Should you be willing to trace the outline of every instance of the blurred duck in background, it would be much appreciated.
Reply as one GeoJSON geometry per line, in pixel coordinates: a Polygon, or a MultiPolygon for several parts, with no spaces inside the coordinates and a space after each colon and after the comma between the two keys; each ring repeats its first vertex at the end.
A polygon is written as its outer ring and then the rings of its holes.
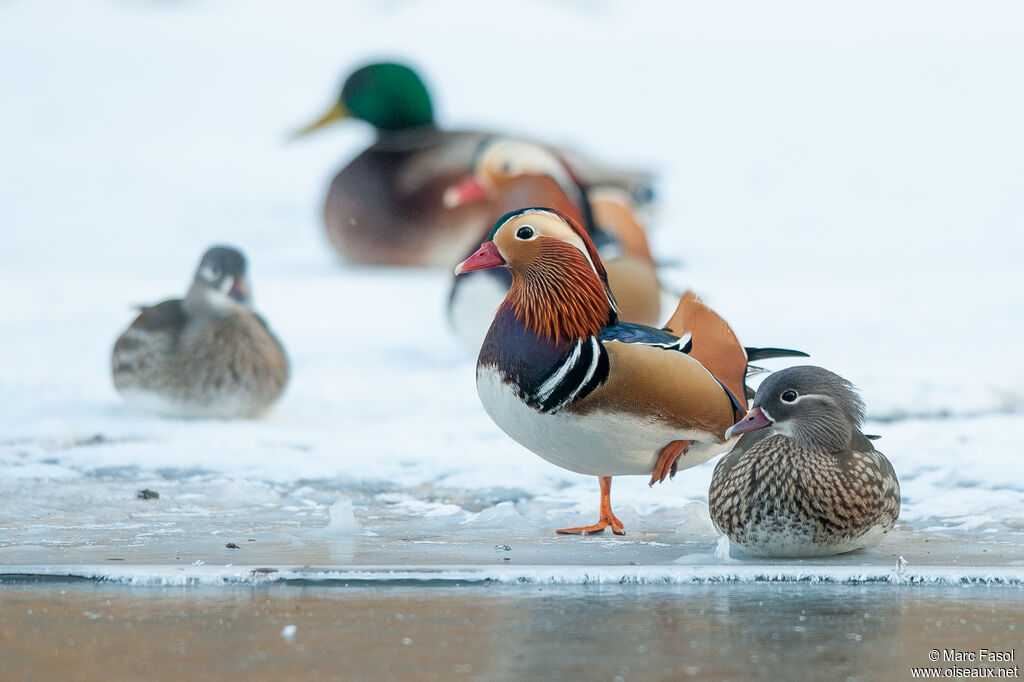
{"type": "MultiPolygon", "coordinates": [[[[475,202],[487,202],[494,212],[480,228],[480,239],[500,215],[527,206],[546,206],[570,217],[584,228],[600,254],[623,321],[655,326],[660,320],[661,287],[637,206],[628,192],[613,186],[592,188],[584,185],[567,161],[550,148],[535,143],[492,135],[481,142],[474,159],[472,174],[444,194],[445,205],[456,207],[475,202]]],[[[467,273],[453,279],[448,304],[449,323],[459,339],[474,353],[478,351],[495,313],[511,286],[512,276],[507,268],[492,268],[467,273]]]]}
{"type": "MultiPolygon", "coordinates": [[[[324,205],[325,228],[330,242],[345,260],[357,263],[383,265],[452,267],[474,247],[495,217],[492,199],[446,207],[442,199],[447,189],[470,173],[475,152],[486,132],[441,130],[436,124],[430,95],[419,74],[404,64],[380,62],[358,68],[345,80],[338,100],[324,115],[295,133],[298,138],[338,120],[357,119],[374,126],[377,140],[339,171],[331,183],[324,205]]],[[[648,174],[613,170],[573,157],[574,168],[588,183],[614,186],[646,202],[652,196],[648,174]]]]}
{"type": "Polygon", "coordinates": [[[225,245],[209,248],[202,258],[191,286],[184,299],[171,299],[143,308],[129,328],[117,339],[112,354],[113,384],[128,403],[139,409],[173,416],[228,418],[259,416],[281,396],[289,375],[289,366],[283,348],[262,319],[252,310],[245,258],[239,250],[225,245]]]}

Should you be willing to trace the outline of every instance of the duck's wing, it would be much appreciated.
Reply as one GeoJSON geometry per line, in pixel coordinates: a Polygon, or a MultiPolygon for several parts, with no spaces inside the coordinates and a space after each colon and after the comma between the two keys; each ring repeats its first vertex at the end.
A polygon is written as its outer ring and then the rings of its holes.
{"type": "MultiPolygon", "coordinates": [[[[607,377],[602,384],[569,408],[573,411],[580,412],[604,410],[634,415],[642,422],[653,420],[670,425],[682,432],[692,433],[696,439],[721,442],[725,431],[734,421],[735,408],[729,392],[701,363],[673,344],[681,341],[673,337],[659,342],[628,341],[623,337],[601,342],[609,358],[607,377]]],[[[640,325],[634,325],[633,333],[644,335],[640,325]]]]}
{"type": "Polygon", "coordinates": [[[604,230],[612,233],[619,244],[623,253],[653,265],[654,261],[645,230],[637,214],[633,209],[634,205],[630,194],[617,187],[590,187],[587,191],[596,224],[604,230]]]}
{"type": "Polygon", "coordinates": [[[841,459],[855,490],[860,486],[870,486],[875,488],[877,492],[871,495],[865,494],[862,502],[867,508],[866,513],[874,513],[883,519],[888,519],[893,523],[898,517],[901,505],[899,484],[894,468],[886,456],[875,448],[871,438],[854,428],[848,453],[841,459]]]}
{"type": "Polygon", "coordinates": [[[187,320],[182,299],[170,299],[151,306],[144,306],[140,307],[140,313],[130,326],[128,331],[139,330],[148,332],[177,334],[185,327],[187,320]]]}
{"type": "Polygon", "coordinates": [[[143,307],[139,315],[115,343],[112,354],[112,368],[116,383],[121,378],[139,375],[152,365],[155,357],[170,351],[176,346],[179,338],[187,323],[187,319],[181,299],[170,299],[152,306],[143,307]]]}
{"type": "Polygon", "coordinates": [[[639,205],[646,205],[653,202],[655,195],[654,187],[655,177],[652,172],[613,168],[586,158],[572,150],[562,148],[558,151],[568,163],[583,185],[590,187],[597,186],[612,186],[621,188],[629,193],[635,203],[639,205]]]}
{"type": "Polygon", "coordinates": [[[724,385],[733,398],[741,413],[746,411],[746,393],[745,380],[748,360],[746,352],[728,323],[716,312],[709,307],[692,291],[685,291],[681,297],[677,308],[666,325],[666,330],[676,335],[691,335],[693,344],[690,355],[710,371],[714,377],[724,385]]]}
{"type": "Polygon", "coordinates": [[[808,357],[805,352],[774,347],[760,348],[742,346],[728,323],[716,312],[708,306],[691,290],[682,294],[676,310],[666,325],[666,329],[675,334],[692,334],[693,346],[690,354],[708,368],[727,388],[738,404],[741,413],[746,411],[746,400],[752,397],[753,393],[745,384],[746,376],[757,372],[760,368],[751,369],[747,364],[751,361],[781,357],[808,357]]]}
{"type": "Polygon", "coordinates": [[[621,321],[616,324],[604,328],[599,335],[600,341],[619,341],[625,343],[636,343],[662,347],[669,350],[676,350],[688,354],[692,348],[691,338],[689,334],[677,335],[665,329],[660,329],[641,324],[621,321]]]}

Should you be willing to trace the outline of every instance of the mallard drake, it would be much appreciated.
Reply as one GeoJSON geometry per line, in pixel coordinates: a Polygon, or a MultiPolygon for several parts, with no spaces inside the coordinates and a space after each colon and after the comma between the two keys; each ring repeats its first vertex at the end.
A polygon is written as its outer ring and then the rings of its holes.
{"type": "MultiPolygon", "coordinates": [[[[365,264],[452,267],[470,250],[493,219],[493,210],[486,201],[446,208],[442,200],[445,190],[469,173],[475,151],[487,132],[443,130],[436,125],[430,94],[419,75],[409,66],[395,63],[372,63],[355,70],[345,81],[338,100],[327,113],[295,133],[302,136],[338,120],[353,118],[372,124],[377,134],[376,141],[340,170],[331,183],[324,205],[325,230],[334,248],[348,261],[365,264]]],[[[579,159],[581,175],[624,188],[637,196],[650,197],[649,177],[645,174],[616,171],[579,159]]]]}
{"type": "MultiPolygon", "coordinates": [[[[445,205],[454,206],[481,200],[491,200],[495,212],[488,224],[507,211],[524,206],[545,206],[563,213],[582,225],[596,246],[604,264],[623,321],[654,325],[660,321],[661,288],[644,230],[636,214],[636,207],[626,191],[612,187],[591,189],[584,186],[568,163],[553,150],[535,143],[492,135],[482,141],[475,157],[473,174],[445,193],[445,205]]],[[[511,283],[511,275],[506,269],[490,269],[453,279],[448,304],[449,321],[457,336],[473,351],[478,350],[498,306],[505,296],[511,283]]]]}
{"type": "Polygon", "coordinates": [[[773,373],[758,387],[750,412],[727,432],[727,438],[743,434],[730,453],[717,464],[709,492],[709,509],[715,526],[743,551],[756,556],[785,557],[834,555],[859,549],[878,543],[894,526],[900,510],[900,487],[891,463],[860,430],[864,415],[864,405],[851,383],[831,371],[815,366],[796,366],[773,373]]]}
{"type": "Polygon", "coordinates": [[[171,299],[143,308],[138,316],[115,343],[112,354],[112,374],[115,387],[130,404],[143,410],[184,417],[255,417],[266,411],[280,396],[288,379],[289,367],[283,348],[264,322],[252,309],[244,255],[239,250],[225,246],[214,246],[205,253],[184,299],[171,299]]]}
{"type": "MultiPolygon", "coordinates": [[[[652,484],[727,450],[726,430],[745,412],[745,380],[748,357],[771,357],[772,353],[742,347],[727,324],[692,293],[684,295],[666,330],[619,321],[603,264],[587,232],[573,219],[546,208],[525,208],[500,217],[481,247],[455,269],[459,273],[504,266],[512,272],[512,285],[496,313],[479,353],[476,374],[478,394],[487,413],[509,436],[546,460],[571,471],[599,477],[601,498],[598,524],[562,529],[558,533],[591,534],[610,527],[615,534],[624,534],[623,524],[613,514],[610,499],[611,477],[628,474],[650,475],[652,484]]],[[[802,353],[776,350],[775,355],[802,353]]]]}

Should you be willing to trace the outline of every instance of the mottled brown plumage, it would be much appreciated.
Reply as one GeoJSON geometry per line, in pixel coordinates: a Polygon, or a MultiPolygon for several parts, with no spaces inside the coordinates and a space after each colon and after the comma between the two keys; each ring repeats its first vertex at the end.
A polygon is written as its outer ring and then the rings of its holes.
{"type": "Polygon", "coordinates": [[[762,556],[825,556],[855,550],[878,542],[894,525],[900,510],[900,488],[892,465],[859,430],[864,408],[848,382],[824,369],[806,366],[789,368],[774,374],[759,386],[750,414],[731,429],[729,435],[744,433],[732,451],[717,464],[709,492],[709,508],[713,522],[736,545],[750,554],[762,556]]]}
{"type": "Polygon", "coordinates": [[[204,256],[192,286],[184,299],[171,299],[144,309],[116,342],[112,354],[112,376],[115,386],[128,402],[144,410],[184,417],[253,417],[265,412],[280,396],[288,379],[289,367],[282,347],[261,318],[249,308],[244,272],[244,259],[237,250],[216,246],[204,256]]]}

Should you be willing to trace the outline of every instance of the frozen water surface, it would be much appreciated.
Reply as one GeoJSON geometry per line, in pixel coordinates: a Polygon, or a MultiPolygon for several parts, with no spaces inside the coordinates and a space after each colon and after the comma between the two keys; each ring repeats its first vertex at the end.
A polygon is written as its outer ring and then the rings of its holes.
{"type": "Polygon", "coordinates": [[[98,3],[88,6],[17,2],[0,5],[0,54],[7,98],[0,127],[0,538],[0,572],[90,576],[137,584],[393,580],[555,583],[668,583],[781,580],[1020,584],[1024,570],[1024,422],[1019,347],[1024,324],[1020,279],[1024,97],[1015,83],[1023,55],[1020,6],[991,4],[978,11],[911,3],[826,16],[813,4],[775,13],[752,4],[739,14],[693,4],[642,10],[607,4],[537,3],[496,25],[475,2],[445,2],[445,31],[422,31],[437,22],[433,3],[313,3],[293,12],[275,3],[98,3]],[[640,477],[615,479],[612,498],[627,537],[555,537],[552,529],[595,520],[597,481],[555,468],[511,442],[485,416],[474,393],[474,361],[448,333],[443,317],[448,272],[359,268],[336,263],[320,233],[319,203],[332,171],[370,139],[358,125],[288,145],[285,135],[327,103],[348,66],[379,55],[399,55],[418,63],[433,86],[442,122],[525,131],[661,174],[652,236],[670,287],[694,287],[733,324],[745,344],[797,347],[861,387],[869,408],[869,424],[900,476],[905,503],[898,529],[876,549],[832,559],[778,564],[723,552],[705,507],[713,461],[652,489],[640,477]],[[109,384],[109,351],[138,304],[182,295],[201,252],[212,243],[238,244],[250,257],[256,304],[287,347],[294,374],[284,398],[265,419],[254,421],[181,421],[133,412],[109,384]]]}
{"type": "MultiPolygon", "coordinates": [[[[911,667],[953,666],[928,660],[931,650],[1020,652],[1019,617],[1005,608],[1008,589],[941,591],[929,588],[893,589],[888,586],[780,585],[666,586],[656,591],[633,586],[452,588],[429,590],[398,586],[376,589],[326,589],[318,585],[248,589],[175,588],[126,590],[105,585],[66,585],[44,588],[60,594],[60,602],[41,608],[36,585],[7,586],[0,607],[0,624],[19,622],[29,635],[4,642],[11,655],[0,660],[5,679],[67,679],[69,672],[83,679],[153,678],[157,661],[166,663],[169,679],[187,671],[192,678],[269,680],[316,679],[484,679],[488,680],[593,679],[802,679],[836,679],[911,680],[911,667]],[[236,655],[225,654],[225,640],[235,644],[236,655]]],[[[1011,668],[1020,662],[985,664],[984,668],[1011,668]]]]}

